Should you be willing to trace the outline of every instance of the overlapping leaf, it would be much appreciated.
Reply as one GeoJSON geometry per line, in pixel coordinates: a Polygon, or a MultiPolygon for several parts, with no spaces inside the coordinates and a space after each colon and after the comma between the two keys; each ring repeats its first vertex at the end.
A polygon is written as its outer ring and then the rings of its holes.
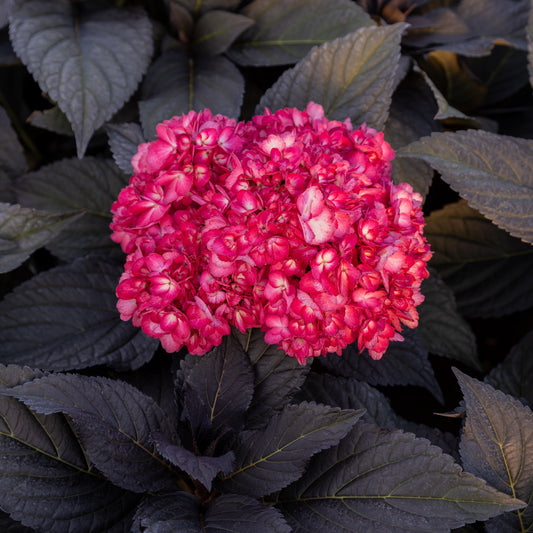
{"type": "Polygon", "coordinates": [[[494,134],[484,131],[467,130],[467,131],[436,133],[411,144],[401,150],[399,154],[424,160],[442,174],[443,179],[475,208],[501,228],[529,243],[533,243],[533,141],[524,139],[494,134]]]}
{"type": "Polygon", "coordinates": [[[240,14],[217,10],[212,10],[204,14],[197,22],[194,27],[193,44],[197,53],[201,53],[213,55],[224,53],[238,36],[248,28],[254,24],[254,20],[240,14]]]}
{"type": "Polygon", "coordinates": [[[442,392],[435,378],[433,370],[428,359],[428,353],[416,331],[406,329],[402,334],[405,340],[401,342],[391,342],[381,360],[376,361],[371,358],[366,351],[360,354],[356,344],[349,345],[343,352],[341,357],[335,354],[331,354],[320,360],[327,370],[334,374],[357,379],[373,385],[414,385],[423,387],[430,391],[436,399],[442,402],[442,392]]]}
{"type": "MultiPolygon", "coordinates": [[[[115,486],[94,470],[86,457],[78,439],[62,414],[42,415],[30,410],[22,403],[11,397],[0,395],[0,504],[12,517],[37,530],[67,533],[72,531],[103,530],[115,533],[127,533],[132,514],[139,497],[115,486]]],[[[0,383],[4,391],[43,376],[42,372],[14,366],[0,366],[0,383]]]]}
{"type": "Polygon", "coordinates": [[[145,142],[141,127],[135,123],[125,123],[121,124],[108,124],[106,128],[108,135],[110,148],[112,152],[114,161],[121,170],[129,177],[133,172],[133,168],[131,162],[132,157],[137,153],[138,146],[145,142]]]}
{"type": "MultiPolygon", "coordinates": [[[[461,440],[460,448],[464,469],[480,477],[499,490],[529,503],[533,496],[533,413],[517,399],[460,372],[454,370],[463,393],[466,409],[466,420],[461,440]]],[[[533,524],[533,512],[529,507],[518,511],[510,521],[514,523],[515,530],[528,531],[533,524]]]]}
{"type": "Polygon", "coordinates": [[[313,458],[304,476],[276,496],[276,504],[283,511],[295,533],[345,530],[351,532],[369,531],[380,533],[423,531],[434,533],[444,533],[467,522],[486,519],[499,513],[523,506],[522,502],[497,491],[472,475],[465,472],[437,447],[430,445],[428,441],[400,431],[383,430],[371,424],[360,423],[337,445],[313,458]]]}
{"type": "Polygon", "coordinates": [[[336,444],[362,415],[362,411],[345,410],[304,402],[300,404],[286,406],[284,410],[274,416],[264,429],[242,432],[236,450],[236,470],[224,478],[223,487],[225,492],[232,492],[260,497],[281,489],[301,476],[310,457],[319,451],[336,444]]]}
{"type": "Polygon", "coordinates": [[[126,383],[105,378],[79,375],[58,374],[44,377],[10,389],[3,392],[18,399],[35,411],[42,414],[64,413],[72,419],[86,455],[107,478],[120,487],[136,492],[156,491],[172,484],[175,476],[167,464],[158,457],[150,435],[154,432],[161,432],[170,436],[173,431],[171,423],[163,411],[152,399],[126,383]]]}
{"type": "Polygon", "coordinates": [[[172,2],[180,4],[186,8],[195,15],[214,9],[226,9],[230,10],[236,8],[239,4],[241,0],[171,0],[172,2]]]}
{"type": "Polygon", "coordinates": [[[372,20],[356,3],[345,0],[255,0],[246,6],[242,12],[256,23],[229,51],[229,57],[237,63],[243,65],[264,66],[281,65],[295,63],[307,54],[314,45],[319,45],[353,32],[362,27],[375,25],[372,20]]]}
{"type": "Polygon", "coordinates": [[[250,429],[264,426],[273,413],[282,409],[303,383],[310,369],[310,365],[300,365],[295,357],[288,357],[286,353],[277,346],[267,344],[264,340],[264,334],[258,329],[249,329],[246,333],[237,335],[251,362],[254,375],[254,384],[253,397],[246,414],[246,427],[250,429]]]}
{"type": "Polygon", "coordinates": [[[238,430],[243,426],[245,413],[250,403],[253,392],[253,371],[249,360],[240,343],[229,334],[223,340],[221,344],[200,358],[196,355],[189,354],[182,362],[180,371],[182,375],[183,385],[184,403],[186,407],[186,415],[191,419],[208,420],[216,433],[224,427],[230,427],[238,430]]]}
{"type": "Polygon", "coordinates": [[[361,420],[373,423],[384,428],[398,428],[399,418],[391,407],[389,401],[385,395],[367,383],[351,378],[311,372],[307,378],[301,390],[297,395],[298,399],[316,402],[345,409],[364,410],[361,420]]]}
{"type": "Polygon", "coordinates": [[[256,533],[290,533],[291,529],[287,525],[280,512],[272,506],[267,506],[250,497],[244,495],[226,494],[218,496],[208,504],[205,509],[201,510],[200,502],[194,495],[184,492],[174,492],[159,496],[152,496],[145,498],[137,511],[131,533],[140,533],[144,531],[156,531],[160,533],[222,533],[248,533],[252,531],[256,533]],[[201,511],[203,516],[200,522],[201,511]]]}
{"type": "Polygon", "coordinates": [[[75,132],[78,154],[81,158],[94,131],[107,120],[122,106],[135,90],[147,67],[152,54],[152,30],[150,22],[144,11],[124,8],[96,11],[89,6],[79,5],[79,13],[75,14],[74,6],[68,0],[14,0],[10,10],[10,35],[15,51],[44,91],[53,99],[66,114],[75,132]]]}
{"type": "Polygon", "coordinates": [[[259,114],[266,107],[275,110],[285,107],[304,108],[311,100],[324,106],[326,116],[330,119],[344,120],[349,116],[356,127],[363,122],[376,129],[382,130],[388,115],[394,84],[394,76],[400,57],[400,38],[406,26],[401,24],[387,26],[362,28],[355,32],[315,48],[293,68],[285,72],[271,88],[263,96],[256,110],[259,114]]]}
{"type": "Polygon", "coordinates": [[[111,241],[109,225],[112,220],[110,210],[120,191],[127,183],[127,178],[111,160],[92,157],[86,157],[82,160],[72,159],[62,160],[20,177],[16,182],[16,193],[19,202],[24,206],[62,214],[81,209],[85,213],[72,223],[55,239],[47,244],[47,248],[55,255],[63,259],[67,260],[93,253],[113,254],[122,257],[119,247],[111,241]]]}
{"type": "Polygon", "coordinates": [[[63,370],[107,364],[126,370],[137,368],[150,359],[158,345],[157,341],[144,335],[140,330],[121,320],[116,307],[115,289],[121,272],[120,266],[102,258],[89,257],[65,266],[57,267],[37,275],[19,286],[0,303],[0,359],[7,363],[29,364],[46,369],[63,370]]]}
{"type": "MultiPolygon", "coordinates": [[[[405,145],[440,129],[439,124],[433,119],[436,109],[429,90],[417,76],[408,75],[400,84],[393,95],[390,109],[390,113],[385,126],[385,140],[391,144],[392,148],[396,150],[405,145]]],[[[414,190],[425,197],[429,189],[434,172],[428,164],[422,161],[395,158],[392,162],[392,176],[395,183],[407,182],[412,185],[414,190]]]]}
{"type": "Polygon", "coordinates": [[[422,282],[421,290],[425,298],[423,303],[418,307],[419,317],[419,325],[417,330],[423,341],[426,348],[429,352],[455,359],[480,370],[480,364],[477,354],[476,339],[470,326],[458,312],[453,292],[442,280],[436,271],[431,271],[430,277],[422,282]]]}
{"type": "Polygon", "coordinates": [[[533,279],[530,274],[533,268],[533,248],[499,229],[481,214],[469,207],[466,202],[460,201],[433,213],[426,219],[425,234],[429,241],[434,254],[430,262],[439,272],[445,281],[454,291],[459,310],[467,316],[500,316],[531,307],[533,303],[533,279]]]}
{"type": "Polygon", "coordinates": [[[154,443],[156,444],[157,450],[162,457],[188,474],[194,479],[200,482],[209,491],[211,491],[211,483],[218,473],[230,474],[233,470],[234,462],[234,454],[230,451],[221,456],[199,456],[188,450],[181,445],[172,443],[167,436],[159,432],[152,432],[151,436],[154,443]]]}
{"type": "Polygon", "coordinates": [[[506,393],[525,400],[533,407],[533,357],[530,356],[533,352],[533,331],[525,335],[523,339],[513,347],[503,362],[492,370],[485,379],[488,384],[506,393]]]}
{"type": "Polygon", "coordinates": [[[27,166],[22,148],[15,132],[11,125],[9,117],[4,108],[0,107],[0,202],[15,203],[15,197],[11,189],[12,179],[23,173],[27,170],[27,166]]]}
{"type": "Polygon", "coordinates": [[[151,139],[155,134],[156,125],[174,116],[194,110],[201,111],[207,108],[214,112],[238,119],[244,90],[244,79],[236,67],[226,58],[221,56],[190,58],[183,48],[172,48],[163,53],[151,66],[143,83],[141,98],[139,105],[141,121],[146,138],[151,139]]]}
{"type": "Polygon", "coordinates": [[[45,245],[78,218],[81,213],[52,214],[34,209],[24,208],[17,204],[10,204],[0,203],[0,273],[7,272],[16,268],[20,265],[37,249],[45,245]]]}

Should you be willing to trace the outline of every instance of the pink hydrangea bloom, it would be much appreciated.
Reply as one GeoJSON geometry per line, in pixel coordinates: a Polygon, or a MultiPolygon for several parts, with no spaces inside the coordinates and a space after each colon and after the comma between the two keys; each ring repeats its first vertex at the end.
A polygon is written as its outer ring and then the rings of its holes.
{"type": "Polygon", "coordinates": [[[232,325],[243,332],[250,327],[262,328],[267,343],[276,344],[303,363],[308,358],[331,352],[339,353],[353,342],[379,360],[391,340],[401,340],[401,326],[416,327],[418,320],[416,307],[424,299],[420,292],[421,281],[428,276],[426,264],[431,254],[423,234],[422,198],[407,184],[393,185],[390,175],[393,152],[380,133],[364,125],[354,130],[349,122],[328,121],[320,105],[310,103],[305,110],[283,109],[271,114],[269,110],[245,123],[206,111],[173,118],[157,126],[157,140],[141,145],[133,159],[134,175],[113,206],[112,237],[128,255],[117,293],[121,318],[141,327],[149,335],[160,339],[165,350],[173,352],[186,345],[191,353],[202,354],[219,344],[232,325]]]}

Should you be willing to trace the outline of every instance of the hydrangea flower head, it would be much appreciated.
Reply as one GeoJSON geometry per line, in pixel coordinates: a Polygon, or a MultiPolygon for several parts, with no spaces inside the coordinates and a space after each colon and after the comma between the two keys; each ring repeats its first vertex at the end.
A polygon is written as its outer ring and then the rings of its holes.
{"type": "Polygon", "coordinates": [[[267,343],[276,344],[303,363],[308,358],[332,352],[340,354],[347,345],[355,342],[377,360],[382,356],[391,340],[401,340],[401,326],[415,327],[419,321],[416,306],[421,303],[420,282],[429,275],[425,266],[431,255],[423,233],[422,198],[407,184],[393,185],[390,174],[393,152],[380,133],[364,125],[354,130],[349,120],[342,122],[327,119],[320,105],[310,103],[304,111],[286,108],[273,113],[267,110],[246,123],[205,111],[172,118],[157,127],[157,140],[141,145],[133,159],[134,175],[113,206],[112,237],[128,255],[117,290],[118,308],[124,321],[130,319],[149,335],[160,339],[164,348],[171,353],[186,345],[191,353],[202,354],[219,344],[232,325],[243,332],[252,327],[262,328],[267,343]]]}

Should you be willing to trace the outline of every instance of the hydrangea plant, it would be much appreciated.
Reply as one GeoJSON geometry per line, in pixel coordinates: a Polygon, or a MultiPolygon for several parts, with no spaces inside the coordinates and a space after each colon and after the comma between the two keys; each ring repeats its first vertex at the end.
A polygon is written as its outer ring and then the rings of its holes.
{"type": "Polygon", "coordinates": [[[527,532],[533,527],[532,348],[533,270],[533,25],[529,0],[135,0],[9,0],[0,4],[0,385],[0,530],[14,532],[288,533],[339,532],[527,532]]]}

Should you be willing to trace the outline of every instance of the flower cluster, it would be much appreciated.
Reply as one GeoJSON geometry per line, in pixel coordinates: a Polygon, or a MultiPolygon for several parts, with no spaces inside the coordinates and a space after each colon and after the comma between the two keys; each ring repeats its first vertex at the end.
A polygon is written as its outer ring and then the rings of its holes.
{"type": "Polygon", "coordinates": [[[128,255],[124,271],[117,289],[118,308],[124,321],[130,319],[149,335],[160,339],[164,348],[171,353],[186,345],[191,353],[202,354],[219,344],[232,325],[242,331],[257,326],[264,330],[266,343],[277,344],[301,362],[310,357],[341,350],[356,341],[360,350],[367,348],[372,358],[380,358],[391,340],[401,340],[401,326],[416,327],[418,319],[416,307],[423,299],[419,289],[431,251],[423,236],[422,198],[407,184],[392,185],[390,173],[393,152],[380,133],[364,125],[354,130],[349,122],[327,120],[321,106],[311,102],[304,111],[289,108],[256,116],[247,124],[207,111],[172,118],[157,126],[157,140],[141,145],[133,159],[134,175],[113,206],[112,237],[128,255]]]}

